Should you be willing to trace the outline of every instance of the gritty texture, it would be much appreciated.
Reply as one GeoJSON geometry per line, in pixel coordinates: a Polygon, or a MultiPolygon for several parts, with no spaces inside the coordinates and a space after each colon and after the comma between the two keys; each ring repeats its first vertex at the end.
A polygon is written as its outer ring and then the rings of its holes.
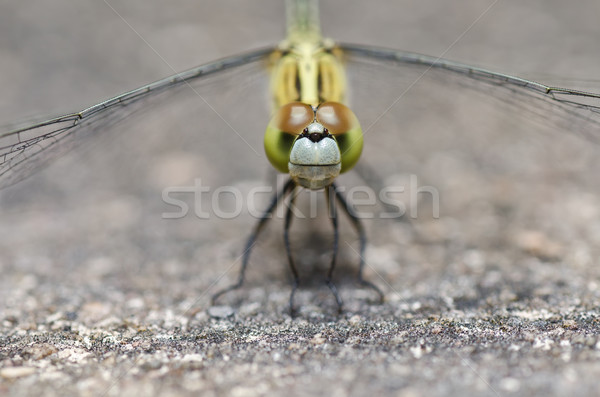
{"type": "MultiPolygon", "coordinates": [[[[148,102],[148,107],[99,137],[71,146],[60,159],[20,184],[0,191],[0,396],[210,395],[437,396],[581,396],[597,394],[600,368],[600,236],[599,145],[576,134],[584,121],[553,111],[551,107],[525,106],[509,91],[432,71],[355,61],[349,67],[351,101],[365,131],[364,163],[375,173],[366,181],[408,188],[393,197],[409,214],[401,220],[384,218],[385,208],[360,206],[376,215],[364,221],[368,235],[365,275],[385,292],[385,302],[379,305],[373,292],[355,284],[359,244],[350,224],[342,215],[340,251],[334,279],[345,304],[341,314],[324,280],[331,254],[331,228],[321,195],[300,194],[291,242],[302,278],[293,318],[287,305],[291,289],[281,235],[283,222],[279,213],[254,247],[245,286],[210,305],[210,294],[235,281],[245,240],[257,219],[250,201],[238,213],[234,195],[214,193],[218,186],[229,186],[244,197],[271,176],[262,152],[262,134],[269,117],[266,79],[257,73],[263,65],[252,65],[148,102]],[[185,217],[164,201],[166,188],[190,208],[185,217]],[[210,188],[198,202],[185,187],[210,188]],[[313,219],[313,197],[320,215],[313,219]]],[[[84,2],[66,1],[4,3],[0,5],[0,120],[5,124],[43,114],[75,110],[202,62],[257,47],[275,44],[283,34],[281,2],[216,2],[212,3],[135,1],[84,2]]],[[[468,2],[323,2],[324,33],[343,40],[418,51],[531,77],[546,74],[545,82],[594,90],[597,67],[597,0],[575,4],[547,1],[494,5],[468,2]]],[[[360,186],[356,175],[343,175],[339,186],[360,186]]],[[[263,210],[270,196],[262,193],[253,204],[263,210]]]]}

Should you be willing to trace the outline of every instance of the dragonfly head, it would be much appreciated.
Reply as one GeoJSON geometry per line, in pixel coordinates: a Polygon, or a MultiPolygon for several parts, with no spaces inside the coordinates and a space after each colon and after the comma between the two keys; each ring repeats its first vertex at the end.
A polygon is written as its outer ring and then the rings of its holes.
{"type": "Polygon", "coordinates": [[[331,184],[338,175],[351,169],[359,159],[363,147],[362,129],[354,113],[347,106],[334,102],[325,102],[316,107],[298,102],[293,102],[283,106],[277,111],[267,127],[264,140],[265,151],[270,162],[280,172],[288,173],[299,185],[314,190],[324,188],[331,184]]]}

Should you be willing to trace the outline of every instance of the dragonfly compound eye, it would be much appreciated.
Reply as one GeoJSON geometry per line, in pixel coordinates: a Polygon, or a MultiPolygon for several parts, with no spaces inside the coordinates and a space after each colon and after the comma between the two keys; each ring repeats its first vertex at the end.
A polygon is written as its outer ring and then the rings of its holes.
{"type": "Polygon", "coordinates": [[[298,102],[293,102],[283,106],[277,110],[267,127],[264,138],[264,146],[267,157],[274,168],[283,173],[288,173],[288,165],[290,152],[296,138],[303,133],[308,133],[308,126],[314,121],[314,109],[309,105],[298,102]]]}
{"type": "Polygon", "coordinates": [[[360,157],[362,151],[363,145],[362,129],[358,120],[353,111],[343,104],[335,102],[325,102],[320,104],[316,111],[316,119],[324,128],[324,132],[335,137],[342,155],[342,173],[351,169],[356,163],[360,157]]]}

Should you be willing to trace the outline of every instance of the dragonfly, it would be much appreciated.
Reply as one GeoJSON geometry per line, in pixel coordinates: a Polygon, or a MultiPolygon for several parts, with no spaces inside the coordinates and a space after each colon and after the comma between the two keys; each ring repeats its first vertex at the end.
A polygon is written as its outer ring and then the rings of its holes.
{"type": "MultiPolygon", "coordinates": [[[[398,144],[399,139],[389,133],[384,137],[361,126],[372,124],[363,122],[366,98],[357,98],[366,85],[375,84],[373,75],[383,71],[387,75],[396,75],[405,70],[412,72],[405,78],[412,83],[424,76],[449,80],[463,89],[500,99],[504,106],[514,106],[537,118],[542,126],[572,131],[586,142],[597,143],[599,96],[593,93],[555,87],[435,57],[382,48],[334,42],[321,37],[317,2],[296,0],[287,3],[288,38],[278,45],[222,59],[166,78],[115,97],[83,110],[5,132],[0,134],[0,186],[7,188],[22,181],[72,149],[137,117],[145,117],[148,111],[184,91],[191,91],[199,96],[216,80],[241,76],[248,82],[259,72],[268,83],[265,97],[269,116],[263,120],[265,155],[261,161],[266,165],[269,161],[277,171],[290,175],[290,179],[275,193],[247,241],[237,282],[213,295],[214,302],[224,294],[242,286],[252,250],[259,235],[277,207],[289,196],[285,215],[284,236],[285,250],[293,281],[289,302],[290,311],[294,312],[294,293],[300,283],[289,236],[296,192],[301,188],[326,192],[334,234],[326,282],[335,298],[338,309],[342,309],[342,300],[333,281],[338,249],[338,230],[336,210],[344,211],[358,233],[359,247],[358,281],[373,290],[381,301],[384,295],[377,286],[363,277],[367,237],[361,216],[353,208],[352,202],[343,196],[336,181],[344,179],[344,173],[356,171],[362,179],[382,190],[387,182],[382,176],[396,175],[399,168],[414,169],[422,157],[411,158],[410,153],[385,149],[398,144]],[[291,161],[294,144],[302,140],[311,142],[309,151],[315,151],[321,142],[328,142],[325,146],[333,151],[334,163],[318,164],[315,159],[327,156],[316,154],[306,165],[291,161]],[[299,130],[290,131],[287,120],[300,117],[299,130]],[[362,85],[353,85],[347,77],[353,73],[364,78],[362,85]],[[327,114],[335,120],[346,119],[345,128],[339,129],[335,122],[326,122],[327,114]],[[363,164],[370,160],[381,164],[370,168],[363,164]],[[370,141],[379,141],[379,146],[367,147],[370,141]],[[365,150],[360,147],[364,138],[365,150]]],[[[248,149],[263,139],[233,130],[225,137],[215,135],[220,139],[233,141],[239,147],[248,149]]],[[[372,98],[371,108],[377,108],[375,121],[390,115],[388,109],[393,103],[377,103],[378,98],[372,98]]],[[[215,136],[196,137],[205,143],[203,150],[229,150],[231,146],[216,147],[215,136]]],[[[419,137],[409,137],[407,141],[417,142],[419,137]]],[[[478,157],[474,160],[477,165],[483,160],[478,157]]],[[[295,153],[295,159],[304,157],[295,153]]]]}

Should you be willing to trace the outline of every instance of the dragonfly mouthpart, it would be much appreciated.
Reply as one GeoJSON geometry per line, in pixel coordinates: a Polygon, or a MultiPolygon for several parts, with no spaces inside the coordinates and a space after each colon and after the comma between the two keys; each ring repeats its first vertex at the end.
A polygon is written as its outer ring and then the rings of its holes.
{"type": "Polygon", "coordinates": [[[288,167],[290,175],[299,185],[313,190],[323,188],[330,185],[333,181],[341,172],[341,153],[338,145],[336,141],[323,125],[317,122],[313,122],[307,127],[303,131],[297,138],[292,147],[288,167]]]}

